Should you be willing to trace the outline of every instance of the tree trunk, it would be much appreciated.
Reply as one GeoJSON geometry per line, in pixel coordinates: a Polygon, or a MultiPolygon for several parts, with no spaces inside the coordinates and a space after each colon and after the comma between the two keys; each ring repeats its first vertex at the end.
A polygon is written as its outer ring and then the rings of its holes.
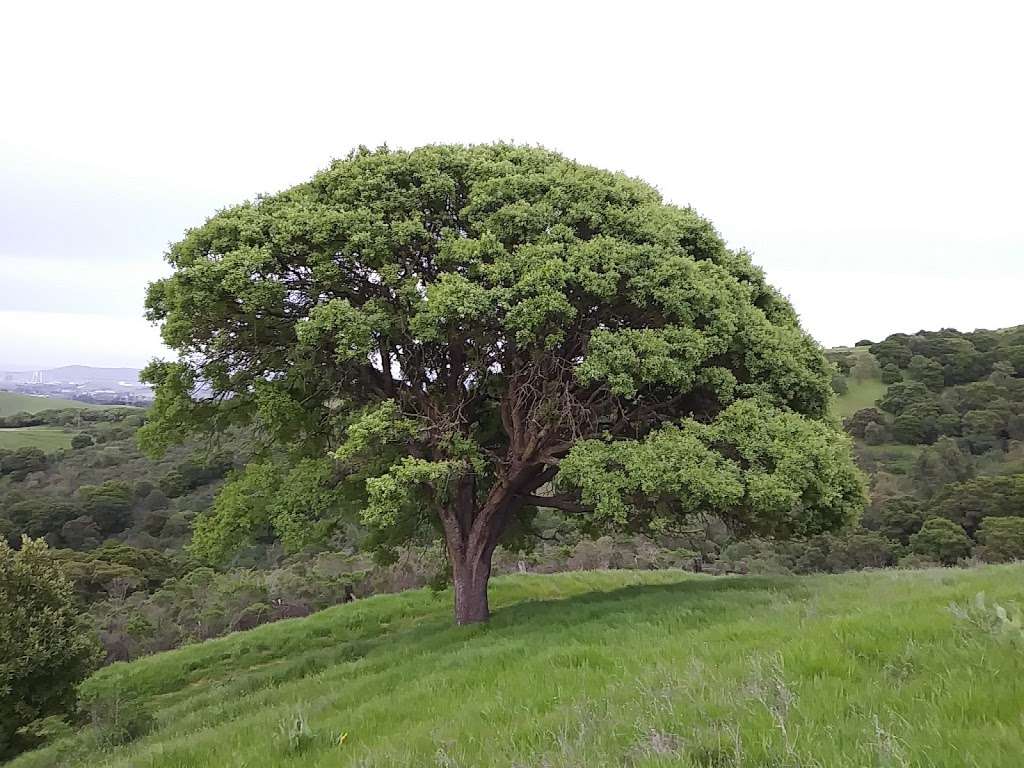
{"type": "Polygon", "coordinates": [[[511,481],[505,479],[493,487],[482,506],[475,508],[474,479],[473,473],[467,473],[465,482],[461,483],[453,506],[443,511],[441,515],[452,573],[455,597],[455,621],[461,625],[484,622],[489,619],[488,588],[492,557],[503,530],[517,507],[513,499],[517,489],[522,483],[521,476],[514,474],[511,481]]]}
{"type": "Polygon", "coordinates": [[[484,622],[490,618],[488,599],[488,584],[491,568],[491,552],[486,552],[474,557],[464,557],[461,562],[453,560],[452,564],[455,599],[455,619],[458,624],[463,625],[484,622]]]}

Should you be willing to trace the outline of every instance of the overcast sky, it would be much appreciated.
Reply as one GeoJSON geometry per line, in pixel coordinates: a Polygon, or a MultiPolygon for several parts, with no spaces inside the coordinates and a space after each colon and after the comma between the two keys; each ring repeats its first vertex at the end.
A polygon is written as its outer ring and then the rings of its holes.
{"type": "Polygon", "coordinates": [[[55,3],[38,1],[0,5],[0,369],[64,364],[139,365],[161,352],[157,334],[141,317],[145,284],[166,273],[162,255],[169,243],[219,208],[300,182],[356,145],[411,147],[426,143],[507,140],[547,146],[582,161],[645,178],[674,203],[691,204],[713,221],[732,246],[747,248],[800,311],[805,328],[826,346],[946,325],[967,329],[1024,324],[1024,44],[1024,3],[749,3],[367,2],[331,3],[55,3]]]}

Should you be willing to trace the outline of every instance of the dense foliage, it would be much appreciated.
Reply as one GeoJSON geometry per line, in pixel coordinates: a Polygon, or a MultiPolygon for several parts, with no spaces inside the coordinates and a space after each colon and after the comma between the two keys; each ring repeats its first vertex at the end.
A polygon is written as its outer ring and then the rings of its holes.
{"type": "Polygon", "coordinates": [[[196,528],[196,553],[213,557],[269,528],[294,549],[358,516],[380,550],[442,534],[452,569],[458,621],[480,621],[488,617],[486,586],[495,547],[527,531],[538,506],[584,518],[592,529],[668,531],[714,514],[743,533],[779,536],[816,534],[846,524],[862,507],[862,486],[845,444],[827,419],[831,374],[819,348],[800,328],[790,303],[768,285],[745,253],[729,250],[710,224],[691,210],[670,206],[646,183],[574,163],[545,150],[500,145],[429,147],[409,152],[359,150],[298,187],[220,212],[169,250],[174,275],[151,285],[146,306],[178,360],[153,364],[144,374],[157,388],[156,404],[143,436],[157,450],[194,431],[243,426],[265,441],[267,450],[196,528]]]}
{"type": "Polygon", "coordinates": [[[75,686],[93,670],[99,659],[99,649],[94,634],[75,609],[71,582],[43,541],[25,539],[18,550],[13,550],[5,541],[0,541],[0,760],[29,745],[18,730],[41,718],[70,711],[75,701],[75,686]]]}
{"type": "Polygon", "coordinates": [[[845,430],[855,439],[858,461],[871,477],[871,504],[862,521],[903,547],[903,562],[933,561],[948,564],[969,556],[994,561],[1012,558],[1018,547],[1016,522],[1003,523],[1000,519],[1024,520],[1024,326],[1001,330],[964,333],[951,329],[913,334],[894,334],[881,342],[831,350],[827,354],[847,388],[838,405],[858,404],[846,411],[845,430]],[[880,368],[879,374],[856,381],[853,371],[871,367],[867,361],[880,368]],[[882,392],[872,406],[864,407],[865,392],[882,392]]]}
{"type": "Polygon", "coordinates": [[[854,360],[874,359],[884,365],[880,379],[889,387],[875,409],[853,416],[849,425],[850,432],[861,438],[868,424],[877,424],[891,442],[906,444],[931,444],[943,436],[955,437],[975,456],[995,449],[1006,450],[1011,442],[1024,440],[1024,326],[1000,331],[980,331],[964,333],[949,329],[912,335],[895,334],[865,350],[835,350],[829,356],[839,371],[851,369],[854,360]]]}
{"type": "Polygon", "coordinates": [[[112,537],[137,546],[168,550],[179,549],[189,537],[191,519],[209,505],[224,476],[245,459],[243,441],[230,435],[215,446],[195,442],[174,448],[159,459],[146,458],[137,447],[135,437],[144,415],[127,409],[82,409],[80,420],[68,411],[52,411],[33,414],[33,426],[64,426],[89,442],[79,441],[79,447],[47,454],[39,449],[24,448],[0,455],[0,536],[16,547],[22,535],[45,539],[51,546],[79,550],[92,549],[112,537]]]}

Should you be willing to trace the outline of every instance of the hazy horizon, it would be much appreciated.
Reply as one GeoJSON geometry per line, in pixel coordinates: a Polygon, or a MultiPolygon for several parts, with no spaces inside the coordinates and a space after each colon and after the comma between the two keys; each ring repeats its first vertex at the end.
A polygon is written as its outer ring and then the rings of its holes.
{"type": "Polygon", "coordinates": [[[0,51],[9,78],[0,148],[0,368],[40,369],[68,364],[138,367],[163,353],[156,331],[141,318],[145,284],[168,273],[162,255],[171,242],[221,208],[301,182],[359,144],[409,148],[427,143],[507,140],[547,146],[585,163],[622,171],[656,185],[670,202],[692,205],[712,221],[732,247],[749,249],[772,283],[791,298],[807,330],[826,347],[920,329],[1002,327],[1024,323],[1018,305],[1024,278],[1024,220],[1020,215],[1020,179],[1024,177],[1024,107],[1017,95],[1024,54],[1016,39],[1024,11],[1015,5],[864,4],[845,9],[812,3],[684,5],[588,5],[586,15],[555,4],[526,3],[510,6],[382,4],[366,7],[318,7],[278,14],[265,7],[230,8],[186,3],[169,9],[117,3],[98,7],[67,4],[5,8],[6,28],[19,30],[0,51]]]}

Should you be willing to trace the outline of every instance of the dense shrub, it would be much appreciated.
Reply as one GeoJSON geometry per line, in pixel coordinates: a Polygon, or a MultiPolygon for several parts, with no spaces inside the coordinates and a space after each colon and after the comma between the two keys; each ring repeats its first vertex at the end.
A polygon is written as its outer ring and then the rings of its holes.
{"type": "Polygon", "coordinates": [[[901,553],[900,545],[877,532],[859,529],[844,534],[828,537],[831,545],[831,551],[826,561],[826,570],[836,573],[851,570],[861,570],[867,568],[880,568],[895,565],[901,553]]]}
{"type": "Polygon", "coordinates": [[[758,539],[747,540],[734,542],[723,549],[717,568],[717,572],[765,575],[786,575],[796,572],[796,559],[791,552],[769,541],[758,539]]]}
{"type": "Polygon", "coordinates": [[[6,517],[14,525],[15,529],[32,538],[47,538],[51,544],[59,543],[59,537],[53,533],[60,531],[64,524],[81,515],[83,511],[77,504],[66,500],[47,497],[33,497],[9,505],[6,509],[6,517]]]}
{"type": "Polygon", "coordinates": [[[909,338],[904,333],[891,336],[882,342],[870,346],[869,350],[883,366],[892,365],[898,368],[904,368],[908,365],[914,354],[905,340],[909,338]]]}
{"type": "MultiPolygon", "coordinates": [[[[46,539],[51,546],[83,550],[95,547],[111,536],[130,542],[167,549],[180,548],[189,533],[188,522],[195,513],[207,510],[222,475],[235,464],[235,453],[224,449],[212,453],[194,444],[173,448],[161,459],[150,459],[140,455],[134,435],[143,417],[135,412],[96,410],[57,410],[26,417],[0,419],[13,425],[42,424],[75,428],[75,449],[47,456],[37,449],[0,450],[0,535],[15,543],[23,534],[46,539]],[[160,480],[171,473],[182,482],[173,502],[158,487],[160,480]]],[[[221,445],[237,445],[228,438],[221,445]]]]}
{"type": "Polygon", "coordinates": [[[1005,447],[1005,442],[1008,437],[1006,430],[1006,419],[1002,414],[990,409],[971,410],[962,417],[962,433],[973,454],[980,454],[992,449],[1005,447]]]}
{"type": "Polygon", "coordinates": [[[40,718],[70,711],[75,701],[75,687],[95,666],[99,658],[95,636],[75,611],[72,584],[43,541],[24,538],[18,551],[0,540],[0,758],[6,757],[29,745],[18,734],[19,729],[40,718]]]}
{"type": "Polygon", "coordinates": [[[916,493],[923,498],[930,498],[940,492],[946,485],[965,481],[973,477],[976,471],[976,462],[970,454],[962,450],[956,441],[948,437],[941,437],[934,445],[924,448],[918,456],[911,471],[910,476],[916,493]]]}
{"type": "Polygon", "coordinates": [[[23,481],[29,474],[45,470],[48,465],[47,455],[40,448],[23,447],[11,451],[5,450],[0,450],[0,476],[6,475],[15,481],[23,481]]]}
{"type": "Polygon", "coordinates": [[[88,733],[89,739],[98,749],[104,751],[126,744],[147,733],[154,727],[155,720],[149,710],[137,701],[124,696],[118,691],[101,693],[87,686],[83,690],[80,709],[90,728],[88,733]]]}
{"type": "Polygon", "coordinates": [[[1024,559],[1024,517],[1003,518],[987,517],[982,520],[977,532],[977,538],[979,545],[976,550],[976,554],[982,559],[989,562],[1004,562],[1012,560],[1024,559]]]}
{"type": "Polygon", "coordinates": [[[933,391],[941,390],[945,382],[944,370],[942,365],[935,361],[916,354],[911,360],[907,368],[907,374],[910,379],[921,383],[933,391]]]}
{"type": "Polygon", "coordinates": [[[59,538],[63,546],[78,550],[90,549],[99,545],[102,538],[102,534],[96,522],[89,516],[83,515],[66,522],[60,529],[59,538]]]}
{"type": "Polygon", "coordinates": [[[859,410],[845,420],[843,425],[846,432],[852,436],[862,439],[864,438],[866,429],[872,424],[884,424],[886,417],[879,409],[871,407],[859,410]]]}
{"type": "Polygon", "coordinates": [[[171,577],[180,575],[182,567],[178,561],[158,551],[133,547],[115,542],[108,542],[102,546],[87,552],[64,550],[55,552],[75,587],[76,596],[85,604],[111,596],[122,597],[141,589],[154,590],[171,577]]]}
{"type": "Polygon", "coordinates": [[[865,427],[864,434],[864,440],[869,445],[875,446],[884,444],[888,440],[889,434],[884,426],[876,422],[872,422],[865,427]]]}
{"type": "Polygon", "coordinates": [[[915,381],[897,383],[890,385],[886,393],[878,402],[878,407],[882,410],[897,416],[912,405],[930,400],[933,396],[922,383],[915,381]]]}
{"type": "Polygon", "coordinates": [[[937,515],[950,519],[964,528],[972,536],[984,517],[1007,517],[1024,516],[1024,474],[1003,477],[979,477],[969,481],[948,486],[935,498],[933,509],[937,515]]]}
{"type": "Polygon", "coordinates": [[[960,432],[960,417],[955,413],[946,412],[937,401],[931,400],[911,404],[906,407],[895,417],[891,429],[893,439],[898,442],[908,444],[932,444],[941,436],[960,432]]]}
{"type": "Polygon", "coordinates": [[[825,352],[827,360],[834,365],[840,374],[845,376],[849,374],[853,365],[856,361],[855,356],[851,354],[845,349],[832,349],[825,352]]]}
{"type": "Polygon", "coordinates": [[[904,545],[909,544],[910,537],[921,529],[925,518],[924,510],[920,501],[912,497],[906,496],[900,496],[883,501],[876,509],[868,512],[865,516],[865,523],[868,528],[876,531],[886,538],[904,545]]]}
{"type": "Polygon", "coordinates": [[[855,361],[850,372],[851,377],[856,381],[861,382],[880,379],[881,373],[881,369],[876,358],[869,354],[861,354],[856,356],[855,361]]]}
{"type": "Polygon", "coordinates": [[[79,489],[78,496],[85,512],[98,526],[103,533],[115,533],[125,529],[129,520],[129,513],[134,500],[132,489],[126,482],[110,480],[99,486],[86,485],[79,489]]]}
{"type": "Polygon", "coordinates": [[[715,570],[729,572],[767,574],[807,573],[824,572],[834,573],[895,565],[902,552],[900,545],[877,532],[859,528],[853,528],[839,533],[818,535],[802,541],[776,542],[761,540],[750,540],[731,544],[723,550],[720,562],[715,570]]]}
{"type": "MultiPolygon", "coordinates": [[[[92,613],[109,661],[133,659],[141,655],[216,636],[284,618],[303,616],[331,605],[343,602],[354,592],[360,595],[423,586],[436,574],[437,562],[430,567],[407,570],[409,578],[387,590],[385,573],[393,573],[402,566],[395,565],[380,569],[382,573],[370,588],[369,583],[369,561],[359,556],[324,554],[310,560],[268,570],[236,569],[220,572],[202,566],[179,577],[168,578],[154,591],[136,590],[93,604],[92,613]]],[[[136,561],[134,571],[139,574],[167,566],[136,561]]],[[[93,567],[113,570],[116,566],[109,561],[95,561],[93,567]]],[[[407,566],[418,557],[411,551],[399,560],[407,566]]],[[[144,551],[138,557],[152,558],[154,553],[144,551]]]]}
{"type": "Polygon", "coordinates": [[[960,526],[945,518],[932,517],[926,520],[919,532],[910,537],[910,549],[915,553],[945,565],[952,565],[971,554],[972,542],[960,526]]]}
{"type": "Polygon", "coordinates": [[[903,380],[903,373],[895,364],[889,363],[882,368],[881,375],[881,381],[885,384],[892,384],[903,380]]]}

